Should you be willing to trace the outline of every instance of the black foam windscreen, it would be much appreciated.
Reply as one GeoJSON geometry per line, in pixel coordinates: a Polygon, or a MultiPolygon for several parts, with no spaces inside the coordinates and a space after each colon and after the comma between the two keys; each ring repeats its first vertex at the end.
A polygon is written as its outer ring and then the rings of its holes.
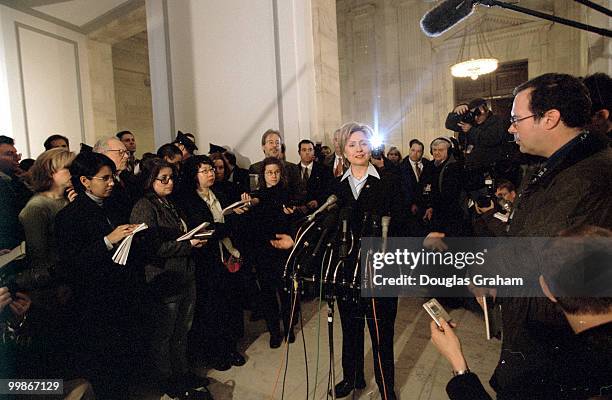
{"type": "Polygon", "coordinates": [[[474,0],[446,0],[439,5],[428,12],[421,18],[420,25],[422,30],[428,37],[438,37],[451,28],[471,15],[474,9],[474,0]]]}

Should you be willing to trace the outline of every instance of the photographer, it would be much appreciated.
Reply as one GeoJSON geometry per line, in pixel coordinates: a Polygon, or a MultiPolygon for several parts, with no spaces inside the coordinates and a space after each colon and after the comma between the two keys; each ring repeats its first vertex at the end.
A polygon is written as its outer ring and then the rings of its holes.
{"type": "Polygon", "coordinates": [[[474,210],[473,227],[475,235],[483,237],[500,236],[505,236],[508,219],[512,211],[517,195],[515,187],[510,181],[504,180],[499,180],[495,192],[495,199],[483,198],[477,200],[474,204],[474,210]]]}

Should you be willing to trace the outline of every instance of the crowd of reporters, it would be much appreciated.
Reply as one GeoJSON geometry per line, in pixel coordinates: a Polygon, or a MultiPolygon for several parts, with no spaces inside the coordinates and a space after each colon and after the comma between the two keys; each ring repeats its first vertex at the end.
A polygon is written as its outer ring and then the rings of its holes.
{"type": "MultiPolygon", "coordinates": [[[[223,371],[246,362],[237,345],[244,332],[243,309],[262,316],[270,334],[269,347],[278,348],[284,339],[293,343],[299,305],[293,310],[283,282],[283,267],[289,252],[274,245],[274,239],[283,234],[293,235],[299,219],[317,209],[331,193],[334,185],[348,170],[339,130],[334,133],[332,150],[303,139],[298,146],[299,164],[286,162],[281,132],[269,129],[261,137],[264,159],[245,169],[238,167],[235,155],[220,146],[211,145],[210,156],[198,155],[193,135],[179,132],[175,141],[137,159],[135,137],[129,130],[101,139],[91,148],[84,146],[76,157],[69,149],[69,139],[57,134],[45,140],[45,150],[31,165],[21,162],[12,138],[0,136],[0,194],[3,203],[0,228],[0,249],[11,250],[26,240],[26,261],[16,262],[1,275],[0,301],[3,336],[3,377],[56,376],[80,383],[86,377],[98,398],[127,398],[133,385],[144,379],[159,385],[159,392],[174,398],[212,398],[206,390],[207,378],[192,373],[192,366],[203,365],[223,371]],[[126,266],[117,265],[111,258],[118,244],[144,222],[149,228],[135,235],[126,266]],[[195,239],[179,242],[175,239],[206,221],[215,232],[209,239],[195,239]],[[258,199],[256,207],[243,206],[226,216],[221,210],[236,201],[258,199]]],[[[491,112],[483,98],[458,106],[449,114],[447,125],[458,137],[438,137],[427,148],[433,159],[424,158],[426,146],[416,138],[409,143],[409,155],[402,159],[399,149],[392,146],[385,156],[383,147],[372,149],[371,164],[401,184],[394,187],[405,203],[406,236],[420,236],[436,231],[448,236],[500,236],[508,234],[508,222],[522,186],[529,185],[530,171],[540,169],[546,158],[522,159],[503,122],[491,112]]],[[[610,99],[592,105],[591,135],[610,136],[610,99]]],[[[441,343],[453,333],[449,325],[444,332],[432,330],[433,340],[441,343]]],[[[91,387],[86,384],[82,397],[93,396],[91,387]]],[[[557,235],[551,230],[539,234],[557,235]]],[[[505,392],[508,399],[517,393],[505,392]]]]}

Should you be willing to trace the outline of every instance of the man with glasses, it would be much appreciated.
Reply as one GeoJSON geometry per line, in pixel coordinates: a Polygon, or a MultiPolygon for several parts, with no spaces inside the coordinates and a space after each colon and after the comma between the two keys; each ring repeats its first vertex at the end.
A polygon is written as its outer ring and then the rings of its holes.
{"type": "Polygon", "coordinates": [[[98,140],[93,148],[93,152],[103,154],[110,158],[116,166],[115,187],[107,203],[111,207],[117,207],[118,212],[120,212],[124,220],[128,220],[133,206],[142,195],[142,190],[136,182],[136,178],[131,172],[127,170],[127,164],[130,154],[124,143],[116,137],[103,137],[98,140]]]}
{"type": "MultiPolygon", "coordinates": [[[[535,78],[516,88],[509,132],[514,135],[521,152],[546,158],[541,168],[532,175],[526,177],[508,221],[507,235],[521,237],[553,237],[563,230],[582,225],[591,225],[612,229],[612,198],[609,191],[612,184],[612,151],[600,135],[591,134],[584,128],[591,122],[591,102],[587,89],[578,78],[564,74],[548,73],[535,78]]],[[[516,398],[531,398],[524,393],[546,384],[547,379],[536,366],[553,359],[556,345],[571,335],[572,331],[558,308],[545,298],[519,297],[501,297],[503,328],[502,354],[490,384],[498,392],[498,398],[515,398],[517,391],[524,394],[516,398]],[[530,378],[526,381],[521,376],[530,378]]],[[[499,273],[532,275],[540,273],[533,260],[520,260],[521,254],[515,254],[514,263],[504,259],[506,270],[499,273]]],[[[477,295],[489,294],[496,295],[496,289],[475,289],[477,295]]]]}
{"type": "Polygon", "coordinates": [[[18,215],[32,195],[32,193],[24,184],[19,176],[20,172],[19,163],[21,156],[17,151],[14,145],[14,139],[0,134],[0,249],[11,249],[17,246],[23,239],[23,233],[18,219],[18,215]]]}
{"type": "MultiPolygon", "coordinates": [[[[262,136],[261,142],[263,151],[265,158],[270,157],[274,157],[281,160],[286,174],[289,191],[290,200],[296,200],[298,196],[298,186],[300,178],[300,172],[297,165],[284,160],[282,156],[282,146],[283,142],[280,132],[269,128],[262,136]]],[[[263,160],[251,165],[249,169],[249,173],[258,175],[261,171],[263,163],[263,160]]]]}

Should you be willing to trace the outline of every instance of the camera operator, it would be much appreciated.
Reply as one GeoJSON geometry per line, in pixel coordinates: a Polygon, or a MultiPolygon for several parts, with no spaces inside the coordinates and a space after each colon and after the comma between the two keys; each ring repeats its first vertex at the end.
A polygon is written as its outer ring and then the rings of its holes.
{"type": "Polygon", "coordinates": [[[508,219],[511,213],[517,196],[515,186],[510,181],[504,180],[499,180],[495,192],[495,199],[489,199],[487,196],[477,200],[474,204],[473,230],[476,236],[486,237],[495,236],[505,236],[508,219]]]}
{"type": "Polygon", "coordinates": [[[390,173],[396,174],[399,176],[400,172],[399,167],[400,166],[395,164],[385,156],[385,146],[382,142],[380,144],[372,148],[371,157],[370,161],[374,166],[380,170],[390,173]]]}
{"type": "Polygon", "coordinates": [[[445,124],[446,128],[458,132],[458,139],[465,155],[465,161],[466,177],[468,189],[473,190],[472,197],[474,201],[478,196],[477,191],[483,188],[484,177],[488,175],[494,178],[509,177],[511,164],[510,162],[511,156],[516,151],[500,117],[493,114],[488,107],[485,99],[479,98],[467,104],[458,104],[448,116],[445,124]]]}

